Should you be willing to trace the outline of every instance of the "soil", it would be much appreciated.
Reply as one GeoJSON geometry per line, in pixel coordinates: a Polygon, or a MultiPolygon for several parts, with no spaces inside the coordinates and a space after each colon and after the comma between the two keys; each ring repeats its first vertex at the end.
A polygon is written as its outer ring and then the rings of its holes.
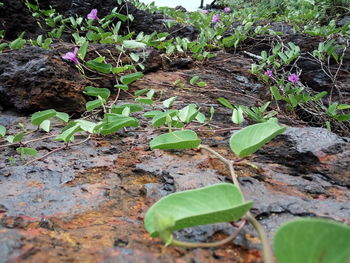
{"type": "MultiPolygon", "coordinates": [[[[142,114],[137,114],[141,121],[141,128],[129,128],[109,136],[77,137],[75,141],[82,144],[68,147],[51,140],[63,126],[55,122],[51,133],[37,131],[26,135],[27,146],[37,149],[40,157],[57,148],[62,149],[38,161],[25,165],[29,158],[21,160],[16,153],[16,145],[6,146],[6,142],[0,140],[0,263],[25,262],[31,263],[46,262],[178,262],[262,262],[261,245],[252,227],[246,227],[234,241],[216,249],[186,249],[163,246],[160,240],[151,238],[144,228],[143,221],[147,209],[160,198],[173,192],[192,189],[221,182],[231,182],[228,170],[219,160],[205,152],[195,150],[181,151],[150,150],[149,141],[161,133],[162,129],[152,129],[142,114]],[[49,138],[35,141],[44,136],[49,138]]],[[[256,153],[235,166],[246,198],[255,202],[252,211],[272,238],[280,224],[301,216],[324,217],[350,224],[350,138],[318,127],[312,127],[302,115],[290,115],[281,109],[277,116],[288,128],[286,132],[269,143],[256,153]]],[[[133,97],[129,95],[138,89],[152,88],[162,95],[151,109],[162,108],[161,99],[178,96],[174,106],[179,108],[191,103],[196,103],[209,118],[209,107],[215,107],[215,116],[209,127],[191,124],[205,143],[231,160],[237,159],[228,147],[228,140],[238,127],[232,124],[230,111],[218,104],[217,97],[224,97],[233,103],[251,106],[261,105],[270,99],[268,87],[249,73],[253,58],[242,51],[257,53],[266,39],[254,43],[246,41],[246,48],[235,52],[231,50],[216,52],[216,57],[203,63],[194,60],[186,54],[166,55],[149,47],[145,52],[145,77],[132,84],[129,93],[120,93],[118,103],[133,103],[133,97]],[[188,84],[193,75],[208,83],[206,87],[196,87],[188,84]],[[177,79],[186,84],[184,88],[172,85],[177,79]]],[[[74,117],[81,116],[88,97],[83,94],[84,86],[106,87],[112,89],[112,101],[117,95],[113,89],[116,79],[111,76],[103,76],[88,73],[84,78],[74,66],[62,60],[61,56],[74,47],[68,43],[55,43],[51,50],[29,47],[0,54],[0,124],[6,126],[11,134],[20,132],[19,122],[32,131],[36,129],[30,123],[29,113],[50,108],[70,113],[74,117]]],[[[186,229],[178,232],[177,237],[182,240],[207,242],[222,239],[236,229],[227,223],[186,229]]],[[[321,71],[301,63],[303,81],[316,90],[326,90],[330,88],[321,71]]],[[[59,10],[79,14],[99,6],[103,1],[88,1],[86,9],[74,10],[73,6],[82,6],[80,1],[47,1],[59,10]]],[[[350,56],[345,56],[338,84],[342,87],[344,103],[348,100],[350,56]]],[[[144,18],[140,15],[135,16],[139,30],[143,31],[159,14],[145,14],[144,18]]],[[[29,15],[22,13],[20,30],[38,34],[29,15]]],[[[290,41],[315,45],[315,38],[296,35],[282,36],[290,41]]],[[[95,45],[90,47],[88,60],[107,52],[108,45],[95,45]]],[[[0,9],[1,24],[10,29],[11,17],[3,16],[0,9]]],[[[11,12],[23,8],[19,1],[5,1],[14,8],[11,12]]],[[[187,28],[183,36],[196,33],[187,28]]],[[[164,27],[149,29],[164,32],[164,27]]],[[[113,57],[118,55],[117,51],[110,49],[113,57]]],[[[104,13],[112,7],[106,4],[104,13]]],[[[6,35],[9,40],[14,36],[6,35]]]]}

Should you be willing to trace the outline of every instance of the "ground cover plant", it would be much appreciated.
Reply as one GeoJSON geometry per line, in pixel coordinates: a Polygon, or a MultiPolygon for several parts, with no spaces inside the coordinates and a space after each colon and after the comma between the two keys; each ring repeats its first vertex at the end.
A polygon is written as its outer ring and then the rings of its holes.
{"type": "MultiPolygon", "coordinates": [[[[168,8],[158,8],[153,4],[148,6],[132,0],[136,7],[152,12],[161,12],[170,18],[165,25],[169,30],[177,23],[188,24],[199,30],[196,39],[173,37],[169,32],[134,33],[127,27],[127,32],[122,32],[122,26],[135,20],[133,14],[122,14],[117,7],[104,17],[100,16],[98,9],[93,9],[83,17],[60,15],[54,8],[40,9],[40,1],[25,1],[28,9],[46,33],[32,39],[26,39],[25,32],[12,41],[4,40],[5,30],[0,31],[1,40],[0,51],[4,53],[23,48],[29,45],[47,49],[68,34],[74,45],[60,56],[68,67],[75,67],[86,79],[113,76],[116,83],[113,90],[102,87],[86,86],[84,92],[89,99],[85,106],[85,114],[80,118],[72,118],[66,113],[51,108],[31,114],[31,123],[34,128],[20,125],[18,133],[10,134],[7,127],[0,125],[1,148],[15,147],[19,160],[14,156],[8,158],[8,165],[30,165],[62,150],[82,144],[91,139],[137,130],[142,126],[151,127],[158,135],[149,141],[150,149],[178,151],[189,150],[206,151],[220,160],[230,172],[231,182],[212,185],[197,189],[174,193],[164,197],[150,207],[144,218],[145,228],[152,237],[158,237],[168,246],[178,246],[188,248],[220,246],[235,239],[249,222],[258,234],[262,245],[263,261],[267,263],[274,262],[329,262],[344,263],[350,261],[350,227],[345,224],[321,218],[302,218],[287,222],[274,233],[273,249],[264,229],[250,211],[254,204],[242,190],[234,166],[259,150],[267,143],[285,132],[286,126],[279,123],[278,116],[294,116],[301,112],[311,123],[349,137],[350,103],[342,101],[342,93],[338,78],[349,48],[350,22],[336,27],[336,19],[350,10],[346,2],[317,1],[269,1],[258,4],[254,2],[242,3],[238,1],[219,1],[221,9],[212,9],[195,12],[183,12],[168,8]],[[251,73],[267,87],[268,101],[252,107],[236,104],[223,97],[217,97],[218,104],[230,112],[232,125],[239,130],[231,135],[226,145],[239,159],[234,161],[220,154],[205,144],[197,134],[197,128],[208,127],[215,116],[215,108],[206,111],[193,102],[178,106],[177,97],[165,97],[154,89],[145,88],[131,92],[131,86],[145,76],[146,48],[154,48],[169,57],[184,54],[203,64],[214,58],[219,50],[242,52],[254,61],[251,65],[251,73]],[[237,231],[220,241],[209,243],[194,243],[181,241],[174,238],[174,232],[185,228],[228,221],[237,231]],[[295,43],[282,39],[279,32],[272,29],[269,23],[260,26],[261,20],[290,22],[294,31],[322,38],[314,50],[305,51],[295,43]],[[332,90],[315,92],[302,81],[303,72],[297,63],[305,58],[317,63],[331,81],[332,90]],[[33,142],[51,138],[62,146],[38,157],[38,150],[27,146],[33,142]],[[269,38],[271,46],[258,54],[243,50],[247,42],[260,38],[269,38]],[[98,44],[112,45],[119,55],[108,57],[93,51],[98,44]],[[46,135],[34,140],[26,140],[27,135],[41,131],[50,133],[53,124],[62,127],[59,133],[46,135]],[[127,94],[133,98],[133,103],[119,103],[121,94],[127,94]],[[339,5],[341,12],[336,11],[339,5]]],[[[171,87],[182,89],[191,88],[198,89],[207,87],[207,82],[195,74],[189,78],[187,84],[177,79],[171,87]]],[[[125,2],[120,0],[115,2],[121,7],[125,2]]]]}

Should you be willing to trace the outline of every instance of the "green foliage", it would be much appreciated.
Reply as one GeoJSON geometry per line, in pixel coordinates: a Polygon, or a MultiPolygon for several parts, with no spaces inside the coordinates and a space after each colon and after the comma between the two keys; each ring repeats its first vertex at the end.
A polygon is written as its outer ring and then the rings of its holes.
{"type": "Polygon", "coordinates": [[[38,153],[37,150],[36,150],[32,148],[23,147],[20,147],[16,148],[16,150],[21,156],[21,160],[22,158],[23,160],[26,155],[35,157],[38,153]]]}
{"type": "Polygon", "coordinates": [[[271,119],[263,123],[254,124],[244,128],[233,134],[230,139],[230,147],[233,152],[237,155],[242,158],[252,154],[261,148],[265,144],[277,136],[283,133],[286,128],[279,125],[276,119],[271,119]]]}
{"type": "Polygon", "coordinates": [[[304,218],[288,222],[279,229],[276,234],[274,240],[274,244],[276,256],[279,263],[298,263],[302,262],[307,263],[345,263],[349,262],[350,256],[350,227],[344,224],[324,219],[308,218],[304,218]]]}
{"type": "Polygon", "coordinates": [[[48,109],[50,110],[39,111],[35,113],[31,116],[31,122],[34,126],[35,125],[39,126],[44,120],[48,120],[55,116],[56,116],[56,111],[52,109],[48,109]]]}
{"type": "Polygon", "coordinates": [[[190,130],[183,130],[179,131],[175,131],[160,135],[151,140],[150,145],[151,149],[189,149],[196,148],[200,145],[201,141],[195,132],[190,130]]]}
{"type": "Polygon", "coordinates": [[[152,237],[156,237],[163,231],[174,231],[188,227],[209,224],[234,221],[241,218],[252,206],[252,201],[244,202],[242,194],[237,187],[231,184],[217,184],[198,189],[174,193],[163,198],[154,204],[148,211],[145,216],[145,227],[152,237]],[[157,215],[169,219],[160,225],[156,219],[157,215]]]}
{"type": "Polygon", "coordinates": [[[6,127],[2,125],[0,125],[0,137],[4,137],[6,134],[6,127]]]}
{"type": "Polygon", "coordinates": [[[97,59],[87,61],[86,64],[90,69],[95,70],[102,73],[107,74],[111,73],[112,69],[112,65],[107,63],[103,62],[105,58],[103,57],[102,57],[95,58],[97,59]]]}
{"type": "Polygon", "coordinates": [[[136,81],[137,80],[141,79],[144,75],[143,73],[139,72],[134,72],[136,73],[129,74],[121,77],[120,80],[124,85],[128,85],[136,81]]]}

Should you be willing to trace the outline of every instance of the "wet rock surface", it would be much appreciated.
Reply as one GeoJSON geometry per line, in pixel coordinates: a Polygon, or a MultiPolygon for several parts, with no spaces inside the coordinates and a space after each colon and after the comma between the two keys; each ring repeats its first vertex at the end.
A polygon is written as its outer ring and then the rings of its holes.
{"type": "MultiPolygon", "coordinates": [[[[5,141],[0,141],[0,262],[103,262],[107,263],[114,262],[262,262],[259,239],[253,229],[249,226],[243,230],[236,240],[219,248],[186,250],[179,248],[164,248],[159,239],[152,239],[143,227],[143,219],[148,208],[162,197],[174,192],[191,189],[222,182],[231,182],[228,170],[221,162],[206,152],[196,151],[149,151],[149,141],[161,132],[153,129],[140,114],[142,130],[128,129],[106,137],[95,136],[82,144],[65,148],[63,144],[51,141],[63,126],[55,122],[51,133],[37,132],[26,135],[27,145],[38,150],[40,157],[57,148],[64,148],[41,160],[26,166],[16,152],[16,145],[4,147],[5,141]],[[44,136],[49,137],[43,140],[35,140],[44,136]]],[[[254,201],[252,212],[261,222],[271,238],[280,225],[299,216],[326,217],[350,224],[350,139],[330,132],[322,128],[307,127],[306,123],[297,118],[291,119],[279,114],[282,124],[289,126],[286,132],[272,141],[252,156],[235,166],[246,198],[254,201]]],[[[218,105],[217,98],[224,97],[233,103],[250,106],[263,105],[269,89],[249,73],[254,59],[243,53],[217,52],[216,57],[203,63],[197,63],[188,55],[166,56],[153,48],[132,51],[138,54],[146,54],[144,62],[144,78],[130,85],[130,93],[143,88],[151,88],[162,94],[163,98],[178,96],[174,106],[178,108],[195,102],[208,117],[210,107],[215,107],[215,116],[209,127],[190,124],[189,128],[196,129],[203,142],[233,161],[237,159],[228,148],[228,140],[236,128],[232,126],[230,110],[218,105]],[[196,87],[188,84],[193,75],[208,83],[206,87],[196,87]],[[186,85],[182,88],[173,84],[177,79],[186,85]]],[[[84,78],[74,66],[61,59],[64,53],[73,49],[75,45],[58,43],[50,51],[32,47],[0,54],[0,124],[6,126],[12,135],[21,131],[18,122],[33,130],[29,118],[20,114],[51,108],[70,113],[82,113],[87,99],[82,92],[86,85],[111,88],[117,81],[111,76],[99,76],[89,72],[84,78]]],[[[227,223],[181,230],[176,234],[179,239],[190,241],[217,241],[234,232],[235,228],[227,223]]],[[[103,10],[102,1],[77,1],[50,1],[46,3],[63,12],[83,14],[94,8],[101,8],[101,14],[110,10],[109,1],[103,10]]],[[[139,19],[157,24],[148,30],[158,30],[163,17],[158,14],[150,15],[137,13],[135,25],[141,26],[136,30],[146,30],[139,19]]],[[[114,63],[108,55],[109,45],[91,45],[86,59],[93,59],[100,54],[106,57],[108,63],[114,63]]],[[[301,77],[306,83],[311,70],[316,70],[316,65],[305,60],[301,77]]],[[[312,75],[320,90],[328,89],[329,82],[320,75],[312,75]]],[[[300,45],[317,46],[317,40],[298,36],[300,45]]],[[[293,41],[292,29],[276,23],[275,28],[288,31],[287,41],[293,41]]],[[[265,39],[247,50],[253,52],[265,49],[265,39]]],[[[133,99],[126,93],[119,96],[119,103],[132,103],[133,99]]],[[[184,27],[180,34],[191,36],[196,33],[184,27]]],[[[345,72],[340,83],[346,88],[349,84],[345,72]]],[[[77,135],[76,142],[83,142],[85,137],[77,135]]],[[[162,104],[157,102],[153,108],[161,110],[162,104]]],[[[37,35],[36,29],[22,28],[37,35]]],[[[117,50],[111,50],[112,56],[119,57],[117,50]]],[[[112,91],[112,100],[118,96],[112,91]]],[[[128,58],[124,58],[123,63],[128,63],[128,58]]]]}

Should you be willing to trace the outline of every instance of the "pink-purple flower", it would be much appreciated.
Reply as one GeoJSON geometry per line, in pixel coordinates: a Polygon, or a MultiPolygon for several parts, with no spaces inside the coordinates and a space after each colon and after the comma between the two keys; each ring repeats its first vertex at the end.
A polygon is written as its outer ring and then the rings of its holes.
{"type": "Polygon", "coordinates": [[[270,78],[272,78],[273,74],[274,73],[270,70],[267,70],[265,73],[266,76],[270,78]]]}
{"type": "Polygon", "coordinates": [[[214,23],[216,23],[220,21],[220,19],[219,14],[214,14],[214,15],[211,22],[214,23]]]}
{"type": "Polygon", "coordinates": [[[79,64],[78,57],[77,59],[78,48],[74,48],[74,51],[72,52],[68,52],[63,56],[62,57],[63,59],[71,61],[75,63],[75,64],[79,64]]]}
{"type": "Polygon", "coordinates": [[[92,9],[88,15],[87,16],[88,19],[95,20],[99,20],[99,18],[97,16],[97,11],[98,13],[97,9],[92,9]]]}
{"type": "Polygon", "coordinates": [[[228,7],[225,7],[224,10],[225,13],[230,13],[231,11],[232,10],[228,7]]]}
{"type": "Polygon", "coordinates": [[[204,14],[208,14],[210,12],[207,10],[202,10],[200,11],[204,14]]]}
{"type": "Polygon", "coordinates": [[[288,79],[289,81],[294,84],[298,82],[299,80],[299,75],[294,73],[292,74],[288,77],[288,79]]]}

